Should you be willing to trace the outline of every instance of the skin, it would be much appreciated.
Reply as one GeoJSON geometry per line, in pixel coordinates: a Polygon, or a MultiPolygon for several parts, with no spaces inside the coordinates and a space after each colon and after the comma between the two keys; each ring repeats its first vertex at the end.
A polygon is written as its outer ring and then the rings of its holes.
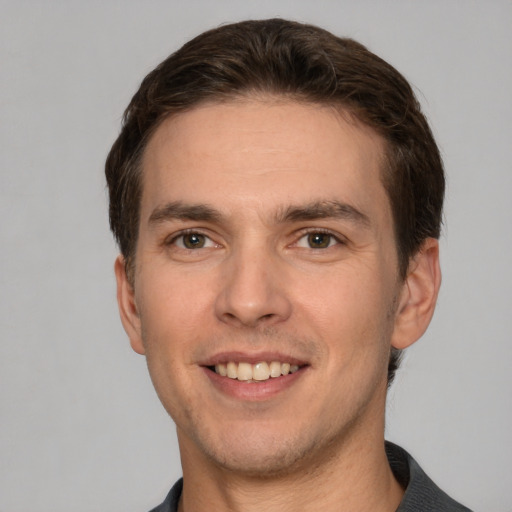
{"type": "Polygon", "coordinates": [[[350,116],[328,108],[271,97],[247,98],[220,104],[207,104],[166,120],[152,136],[143,159],[143,190],[134,282],[128,281],[122,256],[115,264],[121,317],[134,351],[145,355],[153,382],[162,403],[176,423],[185,483],[180,508],[185,511],[214,510],[396,510],[403,492],[391,473],[384,451],[384,418],[389,347],[406,348],[422,335],[432,317],[440,281],[437,241],[429,238],[411,262],[406,281],[400,280],[390,204],[380,178],[384,141],[350,116]],[[289,378],[249,384],[220,378],[207,367],[219,361],[273,360],[300,362],[301,370],[289,378]]]}

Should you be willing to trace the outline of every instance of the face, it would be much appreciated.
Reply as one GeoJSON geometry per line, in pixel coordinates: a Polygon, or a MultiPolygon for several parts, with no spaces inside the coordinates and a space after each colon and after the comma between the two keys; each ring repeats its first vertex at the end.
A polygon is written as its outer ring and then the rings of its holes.
{"type": "Polygon", "coordinates": [[[342,448],[353,436],[364,438],[383,430],[387,367],[390,345],[395,334],[404,284],[398,281],[397,258],[390,205],[380,178],[383,142],[377,135],[348,116],[329,108],[269,98],[206,105],[164,121],[150,141],[143,159],[143,192],[133,291],[118,261],[117,269],[122,317],[134,350],[146,355],[150,373],[160,399],[176,423],[183,458],[252,474],[286,471],[342,448]]]}

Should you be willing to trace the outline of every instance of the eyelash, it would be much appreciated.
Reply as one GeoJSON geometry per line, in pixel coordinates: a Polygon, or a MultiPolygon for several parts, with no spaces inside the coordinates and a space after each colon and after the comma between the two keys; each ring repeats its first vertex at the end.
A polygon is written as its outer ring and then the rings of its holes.
{"type": "Polygon", "coordinates": [[[165,240],[165,245],[168,246],[176,245],[179,249],[192,251],[198,248],[194,249],[185,247],[181,247],[177,245],[177,241],[181,239],[184,246],[183,239],[188,235],[197,235],[205,238],[203,239],[208,240],[214,245],[218,245],[211,238],[211,237],[203,233],[197,229],[187,229],[180,232],[165,240]]]}
{"type": "MultiPolygon", "coordinates": [[[[337,235],[328,230],[319,228],[310,228],[310,229],[299,232],[300,235],[292,245],[293,246],[297,246],[302,239],[312,235],[322,235],[330,237],[327,247],[302,247],[304,248],[314,250],[324,250],[332,247],[332,241],[336,242],[336,244],[344,245],[347,243],[337,235]]],[[[166,246],[176,245],[179,249],[193,251],[199,249],[208,248],[210,247],[199,247],[195,248],[185,247],[183,240],[187,235],[196,235],[210,241],[214,245],[218,245],[207,235],[196,229],[187,229],[175,234],[164,242],[166,246]],[[183,247],[177,245],[177,241],[181,239],[183,247]]]]}
{"type": "Polygon", "coordinates": [[[301,232],[299,237],[293,245],[297,245],[300,240],[311,235],[317,235],[317,234],[326,236],[330,237],[329,244],[327,247],[321,247],[323,248],[315,247],[317,248],[312,247],[308,247],[309,249],[314,250],[324,250],[332,247],[332,241],[336,242],[336,244],[344,245],[347,243],[339,235],[332,232],[326,229],[318,228],[311,228],[301,232]]]}

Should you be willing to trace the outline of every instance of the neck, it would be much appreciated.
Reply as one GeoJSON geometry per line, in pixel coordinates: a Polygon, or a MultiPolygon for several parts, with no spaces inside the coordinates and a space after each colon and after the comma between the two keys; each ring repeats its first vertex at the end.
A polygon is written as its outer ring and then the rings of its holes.
{"type": "Polygon", "coordinates": [[[179,512],[200,512],[208,509],[223,512],[254,512],[262,510],[269,512],[290,512],[298,510],[308,510],[364,512],[395,512],[403,495],[403,490],[395,479],[389,466],[385,452],[383,435],[345,439],[339,443],[335,442],[327,448],[328,453],[319,454],[316,460],[305,460],[293,470],[283,474],[268,476],[245,475],[220,468],[209,461],[198,465],[197,459],[181,442],[184,483],[179,512]]]}

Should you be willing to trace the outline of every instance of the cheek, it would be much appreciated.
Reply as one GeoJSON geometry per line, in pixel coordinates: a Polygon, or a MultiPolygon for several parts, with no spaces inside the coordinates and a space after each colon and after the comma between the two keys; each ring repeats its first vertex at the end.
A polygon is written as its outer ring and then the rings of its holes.
{"type": "Polygon", "coordinates": [[[143,340],[149,373],[156,391],[167,412],[175,419],[179,419],[180,415],[187,414],[187,405],[183,397],[190,393],[194,367],[192,351],[205,323],[205,308],[198,293],[194,287],[188,286],[178,278],[165,278],[161,275],[146,275],[140,281],[145,284],[139,288],[141,300],[140,305],[140,316],[143,340]]]}
{"type": "Polygon", "coordinates": [[[380,359],[388,350],[387,344],[392,330],[392,324],[389,313],[392,296],[375,272],[367,277],[361,269],[349,268],[329,275],[329,279],[324,279],[321,286],[309,282],[295,294],[301,298],[297,303],[297,318],[302,319],[304,327],[313,326],[314,332],[328,347],[330,359],[343,366],[353,364],[355,359],[364,359],[375,356],[380,359]]]}
{"type": "Polygon", "coordinates": [[[211,286],[194,276],[189,276],[179,272],[167,273],[163,272],[148,272],[141,278],[140,297],[140,307],[141,319],[148,343],[155,338],[172,340],[173,344],[179,344],[183,338],[191,338],[186,334],[191,334],[203,325],[211,314],[211,286]]]}
{"type": "Polygon", "coordinates": [[[300,290],[295,294],[302,306],[313,313],[320,323],[328,327],[339,322],[351,324],[357,326],[362,319],[372,319],[383,304],[383,291],[380,281],[375,275],[367,278],[359,271],[352,267],[341,271],[328,273],[320,283],[314,279],[304,283],[300,290]]]}

